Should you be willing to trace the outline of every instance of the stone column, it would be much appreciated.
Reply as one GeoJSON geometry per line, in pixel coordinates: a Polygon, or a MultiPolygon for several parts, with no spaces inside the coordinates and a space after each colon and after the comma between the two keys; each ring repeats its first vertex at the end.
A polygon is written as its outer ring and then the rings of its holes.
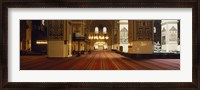
{"type": "Polygon", "coordinates": [[[161,49],[161,51],[164,52],[174,52],[179,51],[178,46],[178,24],[177,26],[178,20],[162,20],[161,23],[161,46],[162,44],[161,49]]]}
{"type": "Polygon", "coordinates": [[[115,20],[114,23],[113,29],[112,30],[112,34],[111,32],[112,36],[112,49],[117,50],[117,47],[116,49],[117,45],[117,39],[118,41],[117,34],[118,30],[119,32],[118,27],[118,20],[115,20]]]}
{"type": "Polygon", "coordinates": [[[65,27],[65,21],[63,20],[48,20],[46,21],[47,23],[48,36],[48,40],[47,51],[48,57],[53,58],[62,58],[67,57],[67,49],[66,44],[67,46],[66,37],[66,31],[67,29],[65,27]]]}
{"type": "Polygon", "coordinates": [[[64,21],[66,22],[66,26],[67,30],[66,28],[67,33],[66,37],[67,43],[68,52],[67,50],[68,53],[67,56],[70,57],[72,56],[72,25],[69,23],[72,22],[68,20],[64,21]]]}
{"type": "Polygon", "coordinates": [[[153,52],[153,21],[151,20],[129,20],[129,31],[128,29],[129,35],[129,42],[128,53],[137,54],[152,54],[153,52]]]}
{"type": "Polygon", "coordinates": [[[26,50],[32,51],[31,50],[31,39],[32,35],[31,37],[32,31],[32,21],[30,20],[28,20],[26,21],[28,28],[26,28],[26,50]]]}
{"type": "Polygon", "coordinates": [[[26,33],[27,25],[26,20],[20,20],[20,50],[26,50],[26,33]]]}
{"type": "Polygon", "coordinates": [[[128,20],[121,20],[119,21],[119,25],[120,39],[120,47],[122,50],[122,52],[128,52],[128,20]]]}
{"type": "Polygon", "coordinates": [[[120,26],[119,21],[114,22],[116,23],[114,34],[114,40],[113,38],[114,42],[114,48],[115,50],[119,50],[119,45],[120,47],[119,43],[120,45],[120,33],[119,24],[120,26]]]}

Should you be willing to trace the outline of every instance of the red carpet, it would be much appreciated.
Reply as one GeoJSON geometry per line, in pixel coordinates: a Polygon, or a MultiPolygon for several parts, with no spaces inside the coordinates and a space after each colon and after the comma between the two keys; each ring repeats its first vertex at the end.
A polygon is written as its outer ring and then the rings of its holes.
{"type": "Polygon", "coordinates": [[[80,57],[73,57],[57,59],[51,59],[46,57],[48,56],[21,56],[20,59],[20,69],[23,70],[180,70],[180,59],[150,59],[136,60],[129,58],[123,56],[114,52],[110,51],[94,51],[90,54],[81,55],[80,57]]]}

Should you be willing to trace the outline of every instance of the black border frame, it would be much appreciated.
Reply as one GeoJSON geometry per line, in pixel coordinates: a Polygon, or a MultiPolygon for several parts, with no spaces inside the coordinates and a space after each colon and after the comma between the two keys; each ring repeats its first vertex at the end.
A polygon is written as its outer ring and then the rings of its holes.
{"type": "Polygon", "coordinates": [[[27,1],[19,0],[3,0],[1,3],[1,16],[1,28],[0,33],[1,39],[1,48],[0,46],[1,54],[1,78],[1,89],[22,88],[53,88],[51,87],[58,88],[121,88],[142,89],[148,88],[159,89],[168,89],[172,90],[173,89],[178,90],[182,89],[191,90],[196,90],[200,89],[200,84],[199,86],[200,80],[200,71],[197,71],[200,67],[198,59],[199,59],[199,49],[198,51],[199,45],[199,30],[200,18],[199,20],[200,12],[200,1],[196,0],[131,0],[93,0],[95,1],[90,0],[86,0],[82,1],[78,0],[66,0],[68,1],[61,0],[57,1],[49,0],[31,0],[27,1]],[[186,83],[182,82],[178,83],[174,82],[175,83],[162,82],[164,83],[152,82],[148,83],[142,82],[126,83],[128,82],[111,83],[105,82],[101,83],[97,82],[93,83],[89,83],[85,82],[77,83],[76,82],[72,83],[67,82],[65,83],[57,82],[59,83],[43,83],[45,82],[38,83],[30,82],[28,83],[8,82],[8,61],[7,63],[8,55],[8,8],[37,8],[35,7],[40,8],[63,8],[61,7],[71,8],[75,7],[82,8],[87,8],[85,7],[94,8],[113,8],[117,7],[122,8],[126,8],[130,7],[137,8],[192,8],[192,39],[193,37],[192,44],[193,59],[192,83],[186,83]]]}

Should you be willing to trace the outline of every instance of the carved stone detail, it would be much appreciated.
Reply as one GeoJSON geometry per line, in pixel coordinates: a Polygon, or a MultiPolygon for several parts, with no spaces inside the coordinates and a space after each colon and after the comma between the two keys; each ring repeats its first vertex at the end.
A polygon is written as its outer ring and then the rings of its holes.
{"type": "Polygon", "coordinates": [[[137,25],[136,23],[136,29],[135,36],[136,36],[134,40],[137,41],[144,41],[142,40],[148,41],[152,40],[153,36],[153,32],[152,21],[145,21],[141,20],[143,21],[136,21],[137,25]]]}
{"type": "Polygon", "coordinates": [[[47,22],[48,36],[48,40],[63,40],[64,38],[64,33],[63,35],[64,31],[64,21],[62,20],[48,20],[47,22]]]}

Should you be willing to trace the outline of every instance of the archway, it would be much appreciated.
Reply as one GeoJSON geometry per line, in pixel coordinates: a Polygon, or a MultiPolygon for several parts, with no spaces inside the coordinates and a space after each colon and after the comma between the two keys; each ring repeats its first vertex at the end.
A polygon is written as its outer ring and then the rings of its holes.
{"type": "Polygon", "coordinates": [[[94,45],[97,48],[99,46],[99,48],[104,48],[104,46],[98,45],[95,45],[96,42],[106,42],[107,44],[107,49],[111,50],[111,46],[113,43],[113,39],[112,41],[113,37],[112,38],[113,29],[114,25],[113,20],[91,20],[86,22],[86,27],[88,31],[88,36],[90,44],[90,48],[91,50],[95,50],[94,45]]]}
{"type": "Polygon", "coordinates": [[[108,44],[105,42],[95,42],[94,45],[94,50],[107,50],[108,48],[108,44]]]}

